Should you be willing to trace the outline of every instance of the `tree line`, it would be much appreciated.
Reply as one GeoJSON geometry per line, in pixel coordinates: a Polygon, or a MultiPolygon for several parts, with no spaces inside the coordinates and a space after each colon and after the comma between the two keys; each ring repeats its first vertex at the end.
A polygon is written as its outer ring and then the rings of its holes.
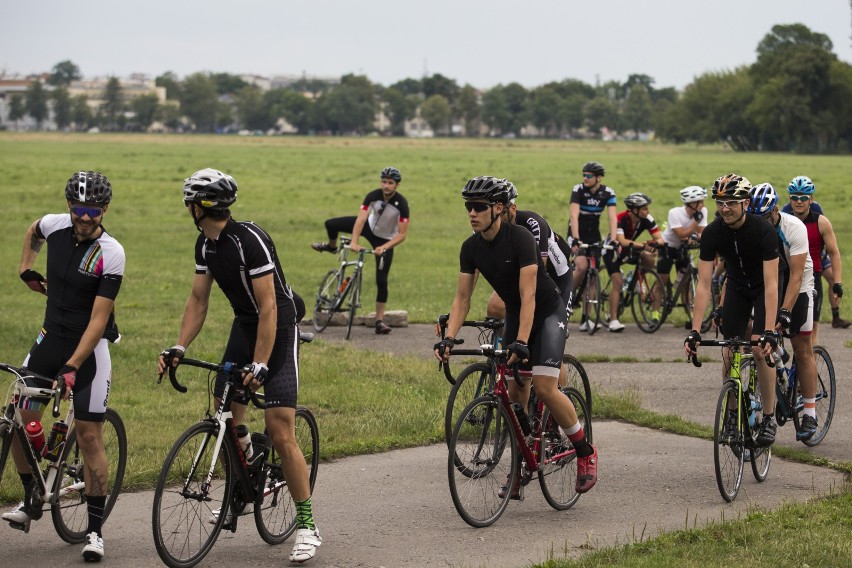
{"type": "Polygon", "coordinates": [[[242,129],[269,132],[282,118],[301,134],[366,134],[377,130],[376,117],[382,112],[388,121],[381,134],[404,135],[406,122],[418,116],[438,135],[560,137],[599,136],[604,129],[637,137],[651,131],[659,139],[672,142],[727,143],[739,150],[762,150],[822,153],[852,150],[852,67],[835,56],[831,39],[800,24],[776,25],[756,46],[756,62],[733,70],[701,74],[680,93],[672,87],[656,88],[654,78],[636,73],[623,82],[611,81],[594,86],[575,79],[552,82],[530,89],[515,82],[498,85],[483,92],[469,84],[462,85],[442,74],[401,80],[387,87],[372,83],[366,76],[350,74],[333,83],[304,79],[282,88],[263,90],[234,75],[223,73],[195,73],[181,79],[169,71],[156,78],[156,85],[166,88],[167,104],[161,104],[155,95],[143,95],[125,103],[117,78],[108,79],[101,106],[93,112],[83,95],[69,97],[68,84],[80,78],[79,67],[67,60],[56,65],[46,82],[54,88],[48,91],[36,80],[24,94],[11,97],[9,119],[17,120],[29,114],[39,125],[49,117],[49,104],[58,129],[97,127],[108,130],[144,130],[157,120],[170,129],[204,132],[224,132],[242,129]]]}

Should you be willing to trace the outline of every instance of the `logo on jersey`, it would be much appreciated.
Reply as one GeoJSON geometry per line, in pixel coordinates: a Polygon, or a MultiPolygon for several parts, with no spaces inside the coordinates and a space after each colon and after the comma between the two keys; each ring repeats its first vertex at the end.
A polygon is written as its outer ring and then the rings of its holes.
{"type": "Polygon", "coordinates": [[[100,244],[96,242],[91,245],[84,255],[78,270],[78,272],[88,275],[95,276],[101,276],[103,272],[103,252],[100,244]]]}

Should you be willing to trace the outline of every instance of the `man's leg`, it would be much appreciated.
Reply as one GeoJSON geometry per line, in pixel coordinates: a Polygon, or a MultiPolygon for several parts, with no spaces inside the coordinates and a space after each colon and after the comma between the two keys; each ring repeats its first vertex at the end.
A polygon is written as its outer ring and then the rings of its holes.
{"type": "Polygon", "coordinates": [[[86,532],[87,543],[83,550],[83,555],[86,560],[99,561],[104,555],[104,545],[102,531],[102,525],[108,489],[109,464],[106,455],[103,438],[103,422],[88,421],[75,419],[75,427],[78,446],[83,456],[84,466],[84,478],[87,504],[88,522],[86,532]]]}
{"type": "MultiPolygon", "coordinates": [[[[40,512],[30,511],[26,506],[32,490],[33,475],[28,466],[17,436],[12,437],[11,454],[23,487],[24,495],[23,499],[16,507],[2,515],[2,520],[10,522],[13,527],[28,531],[30,521],[41,517],[40,512]]],[[[21,410],[22,419],[27,424],[33,421],[40,421],[44,410],[21,410]]]]}

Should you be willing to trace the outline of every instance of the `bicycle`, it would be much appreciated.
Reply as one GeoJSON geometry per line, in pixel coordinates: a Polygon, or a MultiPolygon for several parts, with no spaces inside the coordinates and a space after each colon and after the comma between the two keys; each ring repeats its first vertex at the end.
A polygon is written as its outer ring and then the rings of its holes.
{"type": "MultiPolygon", "coordinates": [[[[661,325],[674,310],[679,307],[683,307],[687,320],[685,327],[692,329],[693,315],[696,291],[698,283],[698,271],[691,252],[700,248],[699,243],[686,243],[678,251],[678,256],[675,262],[675,267],[684,266],[678,269],[674,283],[670,280],[666,283],[664,300],[659,320],[661,325]]],[[[718,304],[719,294],[719,285],[713,284],[707,307],[703,318],[700,331],[703,333],[709,330],[712,324],[713,313],[718,304]]]]}
{"type": "Polygon", "coordinates": [[[590,244],[580,242],[579,247],[592,254],[587,254],[588,266],[575,297],[581,298],[582,304],[582,315],[587,324],[587,332],[592,336],[601,325],[600,311],[602,302],[600,278],[598,267],[602,251],[615,250],[615,246],[599,242],[590,244]]]}
{"type": "MultiPolygon", "coordinates": [[[[540,400],[535,403],[535,412],[529,421],[518,418],[523,412],[520,404],[510,402],[503,369],[509,352],[486,345],[476,351],[493,363],[490,372],[495,375],[493,390],[475,399],[462,411],[450,438],[448,460],[448,481],[455,508],[465,522],[476,528],[492,525],[506,509],[516,482],[520,482],[521,490],[537,475],[545,500],[556,510],[565,510],[574,505],[580,496],[575,490],[576,468],[576,452],[565,434],[540,400]]],[[[591,417],[581,394],[572,387],[561,389],[574,405],[590,444],[592,440],[591,417]]]]}
{"type": "MultiPolygon", "coordinates": [[[[29,502],[25,503],[32,520],[39,520],[43,515],[43,505],[49,505],[54,526],[61,539],[71,545],[85,542],[88,518],[86,489],[84,479],[84,459],[78,444],[76,428],[72,426],[65,437],[51,433],[45,457],[29,442],[21,412],[29,398],[53,398],[52,417],[60,417],[60,401],[64,385],[52,389],[53,379],[39,375],[26,368],[0,363],[0,369],[14,375],[0,421],[0,475],[2,475],[14,438],[18,440],[33,479],[29,502]]],[[[114,506],[122,485],[127,459],[127,443],[125,427],[119,415],[112,408],[107,408],[104,423],[104,442],[108,464],[107,493],[102,522],[106,521],[114,506]]],[[[64,419],[57,422],[52,429],[64,429],[74,422],[73,391],[70,404],[64,419]]],[[[24,523],[9,523],[14,528],[29,532],[30,520],[24,523]]]]}
{"type": "MultiPolygon", "coordinates": [[[[617,314],[619,319],[628,305],[635,321],[640,330],[646,333],[653,333],[661,327],[661,308],[663,304],[663,286],[658,274],[653,269],[642,266],[641,259],[637,256],[631,255],[627,262],[636,265],[635,269],[628,272],[627,276],[623,278],[623,285],[619,292],[619,300],[617,314]]],[[[602,291],[601,296],[601,303],[607,305],[612,289],[612,280],[610,279],[602,291]]],[[[604,321],[608,324],[609,318],[608,311],[604,321]]]]}
{"type": "MultiPolygon", "coordinates": [[[[349,340],[356,311],[361,306],[361,290],[364,260],[366,255],[375,254],[374,250],[361,248],[358,252],[356,260],[349,260],[349,255],[351,239],[347,237],[341,237],[338,255],[340,266],[336,269],[329,270],[322,279],[316,297],[312,321],[314,329],[318,332],[323,332],[330,323],[337,312],[348,312],[347,329],[345,339],[349,340]],[[347,275],[347,271],[354,266],[354,271],[351,275],[347,275]]],[[[384,259],[381,255],[378,260],[380,271],[384,263],[384,259]]]]}
{"type": "MultiPolygon", "coordinates": [[[[258,532],[264,541],[273,545],[283,543],[296,529],[296,509],[283,472],[281,457],[270,442],[268,431],[253,433],[251,438],[255,459],[249,464],[237,437],[230,405],[242,384],[242,378],[247,369],[230,363],[218,364],[183,357],[178,364],[209,370],[208,381],[211,387],[217,373],[228,375],[224,391],[215,413],[193,425],[178,438],[166,458],[155,488],[152,518],[154,543],[161,560],[170,568],[188,568],[200,562],[211,549],[223,528],[236,532],[238,518],[249,513],[245,510],[248,504],[253,503],[253,515],[258,532]]],[[[311,492],[317,476],[319,453],[318,426],[310,409],[300,406],[296,410],[296,439],[306,459],[311,492]]],[[[181,393],[188,389],[176,380],[176,368],[167,361],[171,385],[181,393]]],[[[265,407],[259,395],[246,390],[253,404],[260,409],[265,407]]],[[[313,334],[301,334],[300,342],[310,342],[313,334]]]]}
{"type": "MultiPolygon", "coordinates": [[[[782,426],[792,419],[795,430],[799,430],[804,403],[799,388],[795,357],[790,357],[784,349],[783,337],[780,344],[783,355],[775,358],[777,401],[775,415],[778,425],[782,426]],[[787,361],[790,365],[786,366],[787,361]]],[[[831,424],[834,412],[836,395],[836,379],[833,363],[826,349],[821,346],[814,346],[813,350],[816,361],[817,375],[816,409],[818,421],[818,431],[809,439],[801,441],[808,446],[816,446],[823,440],[828,431],[831,424]]]]}
{"type": "MultiPolygon", "coordinates": [[[[497,346],[502,340],[500,336],[505,322],[499,318],[487,317],[483,320],[479,321],[464,321],[461,327],[472,327],[477,328],[479,344],[488,344],[497,346]]],[[[436,336],[439,336],[442,341],[445,338],[447,325],[449,318],[449,314],[442,314],[437,318],[436,329],[436,336]]],[[[442,370],[448,382],[452,385],[456,384],[457,379],[452,370],[448,361],[440,361],[438,365],[439,370],[442,370]]],[[[465,342],[463,339],[457,339],[459,345],[465,342]]]]}
{"type": "MultiPolygon", "coordinates": [[[[723,384],[717,403],[714,424],[714,462],[717,485],[721,495],[727,503],[736,499],[742,481],[745,458],[749,459],[754,477],[759,482],[764,482],[768,473],[772,455],[772,446],[759,446],[756,441],[763,421],[762,400],[757,385],[756,371],[752,353],[742,354],[741,349],[758,345],[760,340],[748,340],[735,338],[722,340],[702,340],[696,345],[730,348],[731,362],[728,378],[723,384]]],[[[697,357],[688,357],[697,368],[703,366],[697,357]]]]}

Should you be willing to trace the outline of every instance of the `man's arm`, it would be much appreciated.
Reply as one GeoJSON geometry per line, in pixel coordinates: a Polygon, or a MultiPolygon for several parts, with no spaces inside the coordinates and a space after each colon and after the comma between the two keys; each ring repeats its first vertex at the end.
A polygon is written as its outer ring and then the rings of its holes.
{"type": "Polygon", "coordinates": [[[617,243],[617,215],[616,206],[610,204],[607,208],[607,213],[609,221],[610,235],[610,240],[617,243]]]}
{"type": "Polygon", "coordinates": [[[259,317],[253,362],[267,364],[272,353],[276,335],[277,321],[277,307],[274,283],[274,274],[270,273],[250,281],[256,297],[258,303],[259,317]]]}
{"type": "Polygon", "coordinates": [[[350,249],[355,252],[359,251],[362,247],[358,243],[362,231],[369,216],[369,210],[365,210],[361,209],[355,222],[351,237],[350,249]]]}
{"type": "Polygon", "coordinates": [[[569,215],[571,236],[574,242],[575,241],[579,240],[579,223],[580,205],[577,203],[570,203],[569,208],[569,215]]]}
{"type": "Polygon", "coordinates": [[[114,300],[101,296],[96,296],[92,310],[90,320],[74,352],[65,364],[72,366],[76,369],[79,369],[92,353],[103,335],[110,316],[112,314],[114,306],[114,300]]]}
{"type": "Polygon", "coordinates": [[[26,233],[23,245],[21,260],[19,268],[19,274],[26,270],[31,269],[35,262],[36,258],[43,246],[45,239],[37,237],[37,233],[38,219],[31,224],[26,233]]]}
{"type": "MultiPolygon", "coordinates": [[[[765,321],[763,330],[774,330],[778,311],[778,269],[779,261],[777,257],[776,259],[763,261],[764,300],[765,316],[765,321]]],[[[769,346],[765,349],[764,355],[769,355],[769,346]]],[[[753,334],[759,334],[757,328],[753,330],[753,334]]],[[[755,321],[755,326],[759,323],[755,321]]]]}
{"type": "Polygon", "coordinates": [[[212,275],[207,274],[196,274],[193,283],[190,296],[187,301],[180,328],[178,344],[186,348],[190,345],[200,331],[206,318],[209,303],[209,299],[213,281],[212,275]]]}
{"type": "Polygon", "coordinates": [[[533,264],[521,268],[519,278],[519,290],[521,302],[517,339],[526,343],[528,342],[533,322],[536,304],[536,293],[538,264],[533,264]]]}
{"type": "Polygon", "coordinates": [[[713,269],[713,261],[698,260],[698,281],[695,294],[694,308],[693,313],[692,330],[700,331],[703,322],[704,314],[710,301],[711,293],[711,284],[713,269]]]}
{"type": "MultiPolygon", "coordinates": [[[[475,287],[476,278],[478,275],[478,271],[474,274],[460,272],[458,281],[457,290],[449,315],[445,337],[457,338],[456,337],[470,309],[470,300],[475,287]]],[[[440,354],[436,348],[436,358],[447,361],[449,355],[446,351],[440,354]]]]}
{"type": "Polygon", "coordinates": [[[789,262],[790,275],[787,287],[781,306],[784,309],[791,311],[798,298],[800,289],[804,274],[806,259],[809,253],[806,252],[801,254],[791,255],[789,262]]]}
{"type": "Polygon", "coordinates": [[[842,283],[841,266],[841,256],[834,231],[831,223],[824,215],[820,215],[818,219],[818,227],[823,240],[826,251],[831,260],[835,283],[842,283]]]}

